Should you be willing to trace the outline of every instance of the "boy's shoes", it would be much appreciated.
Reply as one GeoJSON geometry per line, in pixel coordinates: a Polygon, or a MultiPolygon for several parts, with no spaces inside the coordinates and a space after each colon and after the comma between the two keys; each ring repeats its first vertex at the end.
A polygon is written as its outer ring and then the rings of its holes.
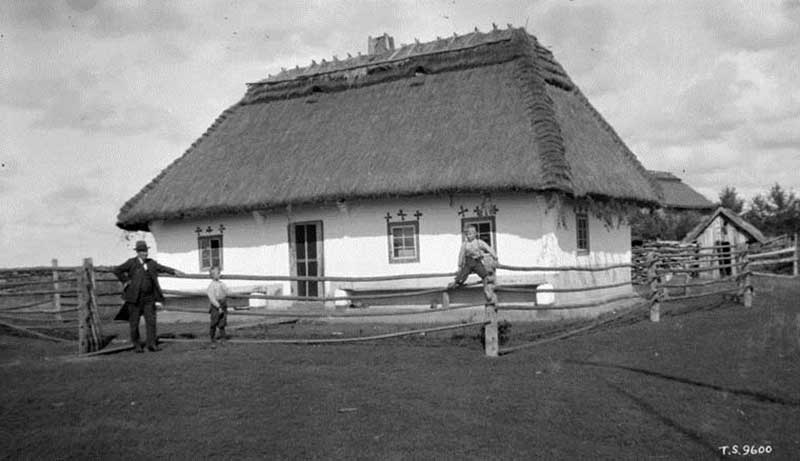
{"type": "Polygon", "coordinates": [[[151,346],[147,348],[149,349],[148,350],[152,352],[157,352],[163,350],[158,346],[151,346]]]}
{"type": "Polygon", "coordinates": [[[137,353],[143,353],[144,351],[144,349],[140,346],[138,347],[134,347],[134,352],[137,353]]]}

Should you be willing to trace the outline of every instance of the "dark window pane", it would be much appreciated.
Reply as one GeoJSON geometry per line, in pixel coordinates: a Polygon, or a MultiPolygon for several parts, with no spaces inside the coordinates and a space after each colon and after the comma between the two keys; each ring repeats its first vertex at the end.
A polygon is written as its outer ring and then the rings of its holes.
{"type": "Polygon", "coordinates": [[[306,273],[310,276],[316,276],[318,275],[317,268],[317,262],[311,261],[310,260],[307,264],[308,268],[308,272],[306,273]]]}
{"type": "Polygon", "coordinates": [[[320,285],[316,282],[308,282],[308,285],[307,296],[313,296],[315,297],[319,295],[318,286],[320,285]]]}
{"type": "Polygon", "coordinates": [[[310,241],[306,243],[307,247],[307,258],[310,259],[316,259],[317,257],[317,249],[316,245],[317,245],[315,241],[310,241]]]}
{"type": "MultiPolygon", "coordinates": [[[[298,260],[304,260],[306,257],[306,251],[305,242],[303,241],[298,241],[295,246],[296,246],[296,256],[298,260]]],[[[303,231],[302,230],[299,226],[296,230],[297,234],[295,235],[299,235],[299,233],[303,231]]]]}
{"type": "Polygon", "coordinates": [[[307,275],[306,270],[306,264],[303,262],[301,262],[297,264],[297,275],[300,276],[305,276],[307,275]]]}
{"type": "Polygon", "coordinates": [[[315,242],[317,241],[316,234],[316,225],[311,224],[306,226],[306,241],[310,243],[315,242]]]}
{"type": "Polygon", "coordinates": [[[217,249],[221,247],[221,241],[218,239],[210,239],[210,247],[213,249],[217,249]]]}
{"type": "Polygon", "coordinates": [[[299,281],[298,283],[297,281],[298,292],[298,296],[307,296],[307,282],[299,281]]]}

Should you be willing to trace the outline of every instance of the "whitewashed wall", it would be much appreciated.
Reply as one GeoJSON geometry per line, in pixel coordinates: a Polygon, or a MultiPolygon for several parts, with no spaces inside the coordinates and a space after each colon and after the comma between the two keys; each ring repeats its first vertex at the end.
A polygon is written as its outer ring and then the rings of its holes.
{"type": "MultiPolygon", "coordinates": [[[[461,239],[461,206],[469,211],[464,217],[475,217],[474,207],[496,205],[496,249],[501,263],[518,266],[603,265],[630,261],[630,228],[626,225],[608,227],[589,213],[590,254],[584,256],[578,255],[576,249],[575,217],[571,209],[566,210],[567,227],[557,227],[557,209],[549,209],[541,196],[529,194],[494,195],[488,200],[480,195],[464,195],[346,202],[342,205],[296,207],[241,215],[152,223],[151,228],[157,243],[157,261],[190,273],[197,273],[199,269],[196,228],[200,226],[203,235],[217,234],[220,224],[224,225],[224,274],[291,275],[288,236],[288,223],[319,220],[323,222],[324,246],[324,274],[330,276],[366,276],[455,271],[461,239]],[[399,222],[398,211],[407,212],[406,220],[415,220],[413,212],[422,212],[419,222],[419,263],[389,264],[386,213],[399,222]],[[211,234],[204,232],[209,225],[214,230],[211,234]]],[[[622,269],[607,273],[565,272],[526,273],[498,271],[499,283],[550,282],[556,287],[581,286],[630,281],[630,270],[622,269]]],[[[440,286],[450,282],[450,278],[357,284],[357,288],[386,287],[440,286]]],[[[561,303],[587,298],[598,299],[632,291],[630,286],[596,293],[556,296],[561,303]]],[[[161,284],[167,289],[203,289],[208,282],[199,280],[178,280],[165,278],[161,284]]],[[[229,285],[248,290],[262,283],[229,281],[229,285]]],[[[271,284],[271,292],[280,286],[283,293],[290,293],[290,284],[271,284]]],[[[338,286],[354,286],[350,284],[327,283],[328,293],[338,286]]]]}

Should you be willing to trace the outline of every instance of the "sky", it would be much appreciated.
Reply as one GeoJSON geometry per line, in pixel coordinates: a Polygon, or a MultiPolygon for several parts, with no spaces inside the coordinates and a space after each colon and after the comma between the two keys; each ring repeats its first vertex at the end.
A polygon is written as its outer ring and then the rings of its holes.
{"type": "Polygon", "coordinates": [[[777,183],[800,194],[800,0],[670,0],[412,1],[408,0],[320,1],[179,0],[171,1],[43,0],[2,0],[0,12],[0,267],[47,265],[56,257],[61,265],[76,265],[89,256],[98,264],[117,264],[133,254],[124,232],[114,226],[120,207],[189,147],[223,111],[244,96],[245,85],[286,68],[309,65],[312,60],[366,52],[368,37],[388,33],[399,44],[492,29],[492,25],[523,27],[547,46],[596,108],[606,118],[647,169],[671,171],[713,201],[725,186],[733,186],[747,200],[777,183]]]}

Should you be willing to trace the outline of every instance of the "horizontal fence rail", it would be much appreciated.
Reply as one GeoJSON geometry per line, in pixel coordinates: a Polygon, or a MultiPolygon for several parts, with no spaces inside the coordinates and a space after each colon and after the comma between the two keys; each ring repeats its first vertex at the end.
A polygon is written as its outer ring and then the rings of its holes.
{"type": "MultiPolygon", "coordinates": [[[[796,274],[799,249],[796,237],[791,247],[785,247],[787,239],[758,246],[738,247],[725,245],[672,247],[659,245],[633,249],[630,262],[595,265],[532,266],[497,265],[497,270],[515,272],[605,272],[622,269],[631,270],[631,281],[573,286],[541,287],[542,283],[523,283],[519,286],[489,283],[494,293],[531,294],[531,301],[508,302],[450,303],[450,293],[461,288],[450,285],[430,288],[332,287],[345,291],[345,295],[329,295],[323,292],[320,296],[303,296],[263,293],[264,287],[258,286],[227,296],[232,299],[257,299],[308,303],[299,309],[283,307],[264,311],[228,310],[230,316],[270,317],[288,319],[308,318],[331,319],[430,315],[484,306],[484,320],[409,331],[353,338],[268,340],[256,340],[240,342],[290,343],[301,344],[364,341],[481,325],[485,327],[485,351],[490,357],[528,347],[524,345],[500,350],[497,339],[497,311],[556,311],[591,308],[618,302],[626,306],[650,306],[650,321],[660,321],[660,304],[717,295],[733,294],[747,307],[751,307],[753,290],[751,280],[753,268],[793,263],[796,274]],[[347,309],[330,309],[331,303],[416,298],[441,295],[440,303],[435,297],[430,308],[383,308],[375,310],[359,306],[339,306],[347,309]],[[631,286],[631,282],[642,284],[644,289],[609,297],[594,296],[586,302],[558,303],[558,297],[551,303],[539,305],[535,295],[592,292],[631,286]],[[688,274],[668,281],[668,276],[688,274]],[[307,307],[322,308],[317,311],[309,311],[307,307]],[[675,290],[683,290],[683,294],[675,295],[675,290]]],[[[44,267],[0,269],[0,297],[4,305],[0,310],[0,322],[8,328],[45,339],[55,338],[34,330],[53,328],[79,328],[79,349],[82,354],[98,352],[102,341],[99,310],[106,307],[117,308],[120,304],[99,303],[97,298],[121,295],[112,267],[94,267],[87,259],[81,267],[44,267]],[[42,307],[52,303],[53,310],[42,307]]],[[[224,274],[223,280],[267,282],[386,282],[408,280],[453,278],[455,272],[370,276],[315,276],[224,274]]],[[[179,297],[206,297],[206,290],[163,290],[166,295],[179,297]]],[[[185,274],[174,276],[164,274],[165,278],[209,281],[208,274],[185,274]]],[[[167,306],[166,311],[208,315],[208,310],[167,306]]],[[[566,337],[594,328],[590,326],[576,329],[558,337],[566,337]]],[[[618,276],[610,274],[612,280],[618,276]]]]}

